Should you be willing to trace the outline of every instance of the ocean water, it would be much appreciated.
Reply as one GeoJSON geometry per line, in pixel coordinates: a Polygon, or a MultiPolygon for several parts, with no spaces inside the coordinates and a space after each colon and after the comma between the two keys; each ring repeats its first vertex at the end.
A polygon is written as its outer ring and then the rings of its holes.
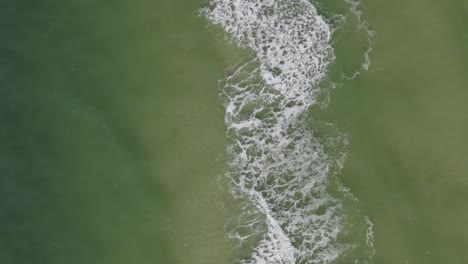
{"type": "Polygon", "coordinates": [[[467,114],[468,54],[468,5],[461,0],[437,1],[269,0],[202,0],[171,1],[161,0],[75,1],[9,1],[0,4],[0,122],[0,263],[159,263],[163,264],[232,263],[335,263],[339,264],[366,263],[468,263],[468,223],[466,170],[468,122],[467,114]]]}
{"type": "Polygon", "coordinates": [[[218,159],[223,154],[224,138],[222,111],[214,85],[222,73],[223,61],[214,50],[213,38],[205,32],[203,23],[194,19],[193,12],[201,6],[198,1],[180,3],[140,1],[50,1],[18,1],[2,2],[0,6],[2,41],[0,45],[1,108],[0,247],[0,263],[219,263],[223,252],[223,220],[217,203],[211,203],[217,196],[216,176],[221,169],[218,159]]]}

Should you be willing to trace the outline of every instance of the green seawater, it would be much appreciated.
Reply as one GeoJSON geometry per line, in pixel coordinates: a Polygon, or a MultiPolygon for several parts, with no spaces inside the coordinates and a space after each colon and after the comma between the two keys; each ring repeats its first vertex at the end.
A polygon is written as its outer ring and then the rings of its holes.
{"type": "Polygon", "coordinates": [[[223,70],[231,61],[218,47],[223,43],[205,29],[206,24],[193,13],[201,6],[200,1],[3,1],[0,5],[0,118],[0,263],[10,264],[95,263],[226,263],[223,226],[225,221],[219,200],[217,177],[222,169],[225,137],[223,122],[224,113],[217,96],[217,80],[222,77],[223,70]]]}
{"type": "MultiPolygon", "coordinates": [[[[311,111],[313,115],[336,124],[351,135],[348,156],[341,178],[344,183],[360,200],[374,224],[376,254],[373,262],[381,264],[410,263],[426,264],[431,263],[468,263],[468,223],[467,203],[468,144],[466,138],[468,134],[468,89],[468,33],[465,29],[468,24],[468,4],[464,1],[371,1],[363,0],[360,6],[364,17],[375,32],[370,69],[332,92],[331,103],[326,110],[311,111]]],[[[346,58],[346,42],[359,43],[350,38],[342,43],[336,52],[346,58]]]]}
{"type": "MultiPolygon", "coordinates": [[[[233,245],[226,241],[224,225],[233,213],[226,209],[229,198],[218,179],[224,168],[225,129],[217,85],[226,67],[237,62],[243,52],[226,43],[220,30],[207,27],[207,23],[195,13],[204,3],[198,0],[171,1],[167,0],[98,0],[64,1],[54,0],[18,1],[0,2],[0,247],[0,263],[13,264],[129,264],[179,264],[232,263],[233,245]]],[[[332,123],[350,135],[347,161],[340,176],[342,181],[360,201],[360,205],[374,224],[376,252],[373,263],[468,264],[468,207],[467,176],[468,92],[468,4],[460,0],[432,1],[376,1],[362,0],[360,8],[371,29],[376,32],[373,38],[370,69],[334,90],[328,108],[312,108],[309,115],[318,120],[332,123]]],[[[337,58],[330,74],[352,73],[362,62],[362,55],[368,46],[362,31],[350,25],[338,33],[339,39],[334,40],[337,58]]],[[[347,12],[349,5],[336,0],[324,5],[318,9],[347,12]]]]}

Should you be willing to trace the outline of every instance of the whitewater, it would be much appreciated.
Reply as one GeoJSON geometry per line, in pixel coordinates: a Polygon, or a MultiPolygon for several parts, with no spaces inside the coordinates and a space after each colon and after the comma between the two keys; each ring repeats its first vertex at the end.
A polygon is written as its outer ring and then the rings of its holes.
{"type": "MultiPolygon", "coordinates": [[[[248,256],[242,255],[234,262],[245,264],[256,264],[333,263],[343,256],[355,255],[353,263],[371,263],[373,252],[373,236],[372,223],[367,216],[358,217],[359,225],[368,227],[360,236],[352,235],[346,229],[349,225],[344,203],[347,199],[357,203],[357,199],[344,187],[340,184],[336,177],[342,167],[346,154],[345,147],[348,139],[345,133],[334,132],[326,139],[317,136],[307,115],[310,107],[320,103],[318,98],[325,92],[319,84],[327,78],[327,70],[335,58],[331,40],[332,29],[319,14],[313,4],[306,0],[212,0],[200,11],[212,24],[221,26],[229,39],[239,46],[252,51],[252,55],[227,70],[226,77],[220,84],[221,97],[226,108],[225,121],[228,139],[227,152],[229,167],[225,175],[231,180],[230,191],[243,207],[235,226],[229,233],[229,237],[237,240],[240,245],[251,245],[248,256]]],[[[368,68],[368,50],[365,55],[367,60],[362,68],[368,68]]],[[[333,126],[316,122],[316,126],[333,126]]]]}

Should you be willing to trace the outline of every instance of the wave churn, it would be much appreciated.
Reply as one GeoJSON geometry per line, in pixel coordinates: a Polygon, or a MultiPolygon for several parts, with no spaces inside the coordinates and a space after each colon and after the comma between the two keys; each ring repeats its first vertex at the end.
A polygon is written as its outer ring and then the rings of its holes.
{"type": "MultiPolygon", "coordinates": [[[[329,193],[329,177],[341,169],[345,154],[331,155],[326,152],[324,143],[308,128],[306,113],[311,106],[318,103],[319,94],[323,93],[318,84],[326,77],[327,67],[334,59],[333,49],[330,43],[331,33],[330,28],[311,3],[306,0],[211,0],[208,7],[201,9],[202,14],[212,23],[221,26],[230,38],[240,46],[252,50],[253,56],[230,70],[221,86],[221,93],[226,109],[225,121],[229,140],[227,149],[229,169],[227,174],[231,182],[231,190],[234,197],[243,202],[244,207],[238,223],[228,236],[238,239],[241,244],[253,245],[250,254],[241,258],[237,263],[256,264],[331,263],[344,253],[353,249],[355,245],[339,241],[345,234],[343,227],[346,220],[343,215],[343,201],[329,193]]],[[[336,145],[346,145],[348,139],[341,134],[332,138],[336,145]]],[[[337,188],[344,192],[346,188],[337,188]]]]}

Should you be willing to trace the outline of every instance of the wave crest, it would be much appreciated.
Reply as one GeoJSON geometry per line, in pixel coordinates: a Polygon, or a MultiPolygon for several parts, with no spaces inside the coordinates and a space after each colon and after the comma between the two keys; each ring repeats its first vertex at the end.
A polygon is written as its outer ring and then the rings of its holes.
{"type": "MultiPolygon", "coordinates": [[[[225,120],[229,141],[227,149],[230,171],[226,174],[230,177],[232,194],[245,205],[236,226],[229,236],[243,243],[255,244],[252,253],[238,262],[243,264],[308,263],[331,263],[354,245],[339,241],[344,234],[343,200],[335,197],[329,193],[329,177],[341,169],[345,154],[342,150],[331,156],[325,149],[327,144],[308,128],[305,114],[312,105],[316,104],[321,90],[319,84],[326,76],[327,68],[334,58],[333,49],[330,44],[331,30],[311,3],[305,0],[211,0],[210,5],[201,11],[211,23],[220,25],[239,46],[250,49],[253,53],[252,57],[231,68],[221,86],[221,95],[225,101],[226,113],[225,120]]],[[[347,144],[347,136],[336,132],[331,141],[335,146],[347,144]]]]}

